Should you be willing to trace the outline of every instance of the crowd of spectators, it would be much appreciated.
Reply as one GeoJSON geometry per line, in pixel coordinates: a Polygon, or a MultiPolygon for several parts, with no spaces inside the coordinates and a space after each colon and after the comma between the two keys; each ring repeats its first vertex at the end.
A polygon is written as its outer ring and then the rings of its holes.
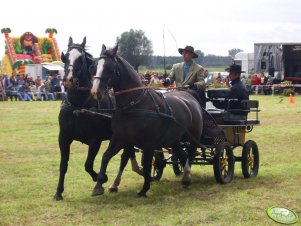
{"type": "MultiPolygon", "coordinates": [[[[241,76],[241,80],[242,82],[246,87],[249,93],[249,94],[253,94],[257,95],[260,94],[269,95],[273,93],[273,84],[276,84],[280,82],[272,77],[273,76],[264,73],[260,73],[260,75],[255,74],[251,75],[245,74],[241,76]]],[[[214,80],[213,85],[213,87],[228,87],[230,86],[229,81],[229,77],[222,77],[219,72],[218,75],[214,80]]]]}
{"type": "Polygon", "coordinates": [[[60,100],[64,99],[66,94],[62,79],[60,75],[46,75],[44,82],[40,75],[38,75],[35,80],[27,74],[26,75],[22,75],[14,73],[13,75],[9,76],[6,74],[0,76],[0,96],[1,100],[29,101],[37,101],[60,100]]]}
{"type": "MultiPolygon", "coordinates": [[[[66,94],[62,79],[60,75],[47,75],[44,81],[42,79],[40,75],[38,75],[35,80],[27,74],[25,75],[14,74],[10,76],[0,74],[0,99],[3,100],[8,99],[12,101],[43,101],[41,100],[47,101],[60,100],[64,99],[66,94]]],[[[277,82],[270,75],[266,75],[263,72],[259,75],[242,75],[241,80],[246,87],[250,94],[262,94],[267,95],[272,94],[273,90],[273,86],[271,86],[277,82]]],[[[156,87],[163,87],[162,80],[166,75],[151,71],[148,71],[144,73],[139,73],[141,79],[144,84],[156,87]]],[[[213,87],[229,87],[229,77],[224,77],[219,72],[213,83],[213,87]]],[[[208,75],[208,70],[205,70],[204,75],[205,79],[208,75]]]]}

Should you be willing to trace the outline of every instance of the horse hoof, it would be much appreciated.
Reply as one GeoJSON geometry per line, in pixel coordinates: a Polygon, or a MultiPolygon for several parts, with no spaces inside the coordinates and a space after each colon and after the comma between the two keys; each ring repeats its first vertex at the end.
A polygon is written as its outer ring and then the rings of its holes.
{"type": "Polygon", "coordinates": [[[53,197],[53,201],[59,201],[63,200],[63,196],[61,195],[57,195],[57,194],[53,197]]]}
{"type": "Polygon", "coordinates": [[[137,195],[138,198],[147,198],[147,196],[145,192],[139,192],[137,195]]]}
{"type": "Polygon", "coordinates": [[[108,191],[109,189],[109,192],[114,193],[118,192],[118,187],[109,187],[108,191]]]}
{"type": "Polygon", "coordinates": [[[92,196],[98,196],[104,194],[104,189],[102,188],[94,188],[92,194],[92,196]]]}
{"type": "Polygon", "coordinates": [[[184,188],[185,186],[187,189],[188,185],[189,187],[191,183],[190,179],[189,181],[183,181],[181,182],[184,188]]]}

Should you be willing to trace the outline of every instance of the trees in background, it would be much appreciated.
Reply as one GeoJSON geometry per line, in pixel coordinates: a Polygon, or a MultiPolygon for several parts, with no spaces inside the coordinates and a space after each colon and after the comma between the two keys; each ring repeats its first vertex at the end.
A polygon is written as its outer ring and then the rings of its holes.
{"type": "Polygon", "coordinates": [[[150,64],[152,53],[153,55],[152,42],[145,35],[145,33],[141,30],[136,30],[130,29],[130,31],[124,32],[119,36],[121,37],[117,37],[117,42],[119,46],[118,49],[118,54],[127,60],[134,68],[137,72],[140,65],[146,65],[146,66],[150,64]]]}
{"type": "Polygon", "coordinates": [[[234,57],[237,53],[242,52],[243,52],[243,50],[238,48],[234,48],[229,50],[228,51],[229,56],[234,57]]]}
{"type": "MultiPolygon", "coordinates": [[[[153,56],[152,42],[147,38],[142,30],[136,30],[130,29],[130,31],[123,32],[116,40],[119,46],[118,50],[118,54],[125,58],[138,72],[139,66],[143,66],[155,68],[164,68],[164,56],[153,56]]],[[[231,62],[231,58],[230,56],[234,57],[236,53],[244,51],[238,48],[233,48],[228,51],[229,55],[227,56],[219,56],[211,54],[204,55],[206,54],[200,50],[195,51],[199,57],[193,60],[197,63],[205,67],[223,67],[228,66],[231,62]]],[[[178,63],[183,61],[181,56],[165,56],[165,64],[166,70],[170,70],[173,64],[178,63]]]]}

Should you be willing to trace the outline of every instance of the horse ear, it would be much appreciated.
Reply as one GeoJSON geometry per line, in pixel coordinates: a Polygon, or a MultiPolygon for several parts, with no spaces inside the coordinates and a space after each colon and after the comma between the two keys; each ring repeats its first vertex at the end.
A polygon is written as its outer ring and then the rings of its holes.
{"type": "Polygon", "coordinates": [[[118,43],[112,50],[112,54],[115,56],[116,56],[118,49],[118,43]]]}
{"type": "Polygon", "coordinates": [[[103,55],[106,50],[106,47],[103,43],[102,48],[100,55],[103,55]]]}
{"type": "Polygon", "coordinates": [[[61,55],[61,59],[64,64],[66,62],[66,58],[64,53],[62,51],[61,55]]]}
{"type": "Polygon", "coordinates": [[[86,36],[85,36],[81,45],[82,48],[85,48],[86,40],[86,36]]]}
{"type": "Polygon", "coordinates": [[[73,40],[72,37],[69,37],[68,47],[69,47],[73,44],[73,40]]]}

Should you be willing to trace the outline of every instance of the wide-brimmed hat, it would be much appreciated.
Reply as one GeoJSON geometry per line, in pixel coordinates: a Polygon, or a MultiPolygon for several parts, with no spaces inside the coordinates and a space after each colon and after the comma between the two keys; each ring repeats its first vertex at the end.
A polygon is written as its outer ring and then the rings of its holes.
{"type": "Polygon", "coordinates": [[[241,65],[231,64],[233,65],[231,65],[227,68],[226,69],[227,72],[234,72],[241,73],[242,72],[241,65]]]}
{"type": "Polygon", "coordinates": [[[194,51],[194,47],[190,46],[186,46],[183,50],[183,48],[179,48],[178,50],[181,55],[182,55],[182,54],[184,50],[189,52],[193,54],[193,58],[198,58],[198,56],[194,51]]]}

